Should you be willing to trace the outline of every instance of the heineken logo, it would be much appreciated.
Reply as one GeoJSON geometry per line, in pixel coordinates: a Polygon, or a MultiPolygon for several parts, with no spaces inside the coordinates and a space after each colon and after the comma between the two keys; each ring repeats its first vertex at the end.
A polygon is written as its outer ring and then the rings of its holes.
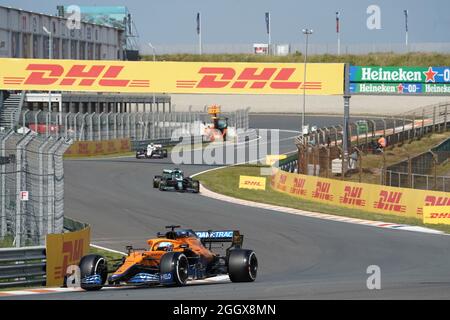
{"type": "Polygon", "coordinates": [[[450,84],[450,67],[390,67],[368,66],[350,66],[350,81],[353,83],[371,83],[375,82],[390,83],[434,83],[438,84],[445,83],[450,84]]]}
{"type": "Polygon", "coordinates": [[[370,82],[374,81],[393,82],[406,82],[404,81],[413,82],[422,82],[422,73],[419,71],[410,71],[400,68],[394,71],[389,70],[385,70],[381,67],[376,69],[369,67],[362,67],[362,75],[361,80],[370,82]]]}

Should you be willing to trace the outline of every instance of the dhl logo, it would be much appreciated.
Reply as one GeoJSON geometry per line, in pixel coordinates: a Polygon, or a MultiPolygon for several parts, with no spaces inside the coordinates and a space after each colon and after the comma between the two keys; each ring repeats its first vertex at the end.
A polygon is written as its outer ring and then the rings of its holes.
{"type": "MultiPolygon", "coordinates": [[[[431,195],[427,195],[425,198],[425,201],[424,206],[450,206],[450,197],[436,196],[431,195]]],[[[423,213],[423,207],[418,207],[416,211],[418,215],[422,215],[423,213]]]]}
{"type": "Polygon", "coordinates": [[[406,211],[406,206],[400,204],[400,201],[402,196],[402,192],[398,192],[382,190],[379,194],[379,200],[374,202],[374,208],[376,209],[380,209],[389,211],[402,212],[402,213],[406,211]]]}
{"type": "Polygon", "coordinates": [[[429,218],[432,219],[450,219],[450,213],[442,212],[444,213],[440,212],[431,212],[429,218]]]}
{"type": "Polygon", "coordinates": [[[344,196],[341,196],[339,200],[341,204],[346,204],[360,206],[365,206],[366,202],[365,200],[361,199],[363,188],[361,187],[357,187],[345,186],[344,191],[344,196]]]}
{"type": "Polygon", "coordinates": [[[333,196],[334,195],[330,194],[331,183],[324,182],[318,181],[316,185],[316,190],[312,192],[312,197],[315,198],[324,200],[331,201],[333,200],[333,196]]]}
{"type": "Polygon", "coordinates": [[[241,72],[237,72],[233,67],[201,67],[198,72],[202,77],[199,81],[191,80],[176,80],[176,88],[191,88],[216,89],[221,88],[244,89],[263,89],[267,87],[277,90],[284,90],[288,89],[295,90],[299,89],[318,90],[322,90],[322,82],[307,82],[289,81],[296,70],[295,68],[280,68],[272,67],[258,68],[250,67],[244,68],[241,72]]]}
{"type": "Polygon", "coordinates": [[[289,193],[298,195],[302,195],[306,196],[307,192],[306,188],[305,190],[306,179],[302,178],[294,178],[294,183],[292,187],[290,189],[289,193]]]}
{"type": "Polygon", "coordinates": [[[253,186],[262,186],[261,182],[257,181],[245,180],[244,183],[244,185],[253,186]]]}
{"type": "Polygon", "coordinates": [[[90,87],[96,85],[103,87],[150,87],[150,80],[140,80],[120,79],[118,78],[124,67],[119,65],[94,65],[76,64],[66,69],[63,65],[57,64],[49,64],[31,63],[24,69],[31,72],[27,77],[4,77],[4,84],[19,84],[41,86],[57,85],[70,87],[71,86],[81,86],[90,87]]]}
{"type": "Polygon", "coordinates": [[[440,197],[429,195],[425,197],[425,206],[450,206],[450,197],[444,197],[440,196],[440,197]]]}
{"type": "Polygon", "coordinates": [[[306,181],[306,179],[302,178],[294,178],[294,187],[297,188],[304,188],[306,181]]]}
{"type": "Polygon", "coordinates": [[[61,266],[55,267],[54,272],[55,270],[55,278],[60,279],[64,277],[68,266],[73,264],[78,265],[79,261],[83,255],[83,248],[84,242],[83,238],[78,240],[64,242],[62,248],[63,262],[61,266]]]}

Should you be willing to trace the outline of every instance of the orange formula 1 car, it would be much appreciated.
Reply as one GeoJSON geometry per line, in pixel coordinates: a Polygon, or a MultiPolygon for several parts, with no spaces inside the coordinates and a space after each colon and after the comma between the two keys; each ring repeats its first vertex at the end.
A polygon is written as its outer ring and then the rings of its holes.
{"type": "Polygon", "coordinates": [[[80,260],[81,282],[81,287],[86,290],[98,290],[105,286],[138,285],[174,285],[181,286],[192,280],[208,278],[224,274],[228,274],[232,282],[250,282],[256,280],[258,262],[254,251],[242,249],[243,237],[239,232],[230,230],[222,231],[193,231],[189,229],[178,229],[180,226],[168,226],[169,231],[157,234],[158,238],[148,240],[149,249],[135,249],[127,246],[128,254],[119,264],[113,273],[108,277],[107,262],[105,258],[99,255],[92,254],[85,256],[80,260]],[[213,252],[221,249],[226,252],[222,254],[213,252]],[[231,242],[229,246],[224,245],[231,242]]]}

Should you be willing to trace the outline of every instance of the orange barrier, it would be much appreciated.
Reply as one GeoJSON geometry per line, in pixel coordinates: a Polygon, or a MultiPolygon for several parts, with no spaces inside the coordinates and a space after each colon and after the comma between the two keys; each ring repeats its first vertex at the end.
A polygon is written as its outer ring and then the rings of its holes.
{"type": "Polygon", "coordinates": [[[46,286],[59,286],[63,285],[64,277],[66,274],[68,266],[73,265],[78,265],[81,258],[89,252],[90,238],[90,227],[87,227],[79,231],[59,234],[48,234],[46,240],[46,251],[47,261],[46,272],[47,276],[46,281],[46,286]]]}
{"type": "Polygon", "coordinates": [[[67,157],[92,156],[101,155],[106,155],[118,153],[129,152],[131,151],[131,144],[130,139],[114,139],[116,140],[96,141],[77,141],[72,144],[69,149],[65,152],[64,156],[67,157]]]}
{"type": "Polygon", "coordinates": [[[299,198],[353,209],[357,209],[371,212],[392,215],[422,219],[424,207],[429,206],[450,206],[450,194],[445,192],[441,192],[392,187],[370,184],[349,182],[331,179],[295,174],[275,169],[271,179],[271,185],[273,189],[299,198]]]}

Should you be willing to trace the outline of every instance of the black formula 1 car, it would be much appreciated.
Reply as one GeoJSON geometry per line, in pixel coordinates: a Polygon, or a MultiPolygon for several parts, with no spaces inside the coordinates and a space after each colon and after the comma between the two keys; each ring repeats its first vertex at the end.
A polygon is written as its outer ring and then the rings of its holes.
{"type": "Polygon", "coordinates": [[[149,144],[146,149],[137,149],[136,152],[136,157],[137,159],[146,158],[167,158],[168,154],[168,153],[167,149],[164,149],[161,144],[149,144]]]}
{"type": "Polygon", "coordinates": [[[153,182],[153,187],[158,188],[162,191],[174,190],[175,191],[184,191],[196,193],[199,193],[200,189],[200,184],[198,180],[195,180],[190,177],[184,177],[183,173],[180,169],[176,168],[171,170],[167,169],[164,169],[162,175],[158,175],[154,177],[153,182]]]}
{"type": "Polygon", "coordinates": [[[178,229],[180,226],[167,226],[167,232],[157,234],[157,238],[147,240],[149,247],[145,249],[134,249],[130,246],[127,247],[128,253],[123,259],[115,260],[119,262],[109,271],[109,264],[103,256],[92,254],[82,257],[79,264],[81,275],[80,283],[82,288],[86,290],[98,290],[106,286],[127,286],[154,285],[183,286],[189,281],[209,278],[221,275],[228,275],[232,282],[252,282],[257,278],[258,262],[255,252],[251,250],[242,249],[243,237],[238,230],[208,231],[194,231],[190,229],[178,229]],[[112,274],[108,278],[108,272],[112,274]],[[228,246],[224,244],[232,243],[228,246]]]}

